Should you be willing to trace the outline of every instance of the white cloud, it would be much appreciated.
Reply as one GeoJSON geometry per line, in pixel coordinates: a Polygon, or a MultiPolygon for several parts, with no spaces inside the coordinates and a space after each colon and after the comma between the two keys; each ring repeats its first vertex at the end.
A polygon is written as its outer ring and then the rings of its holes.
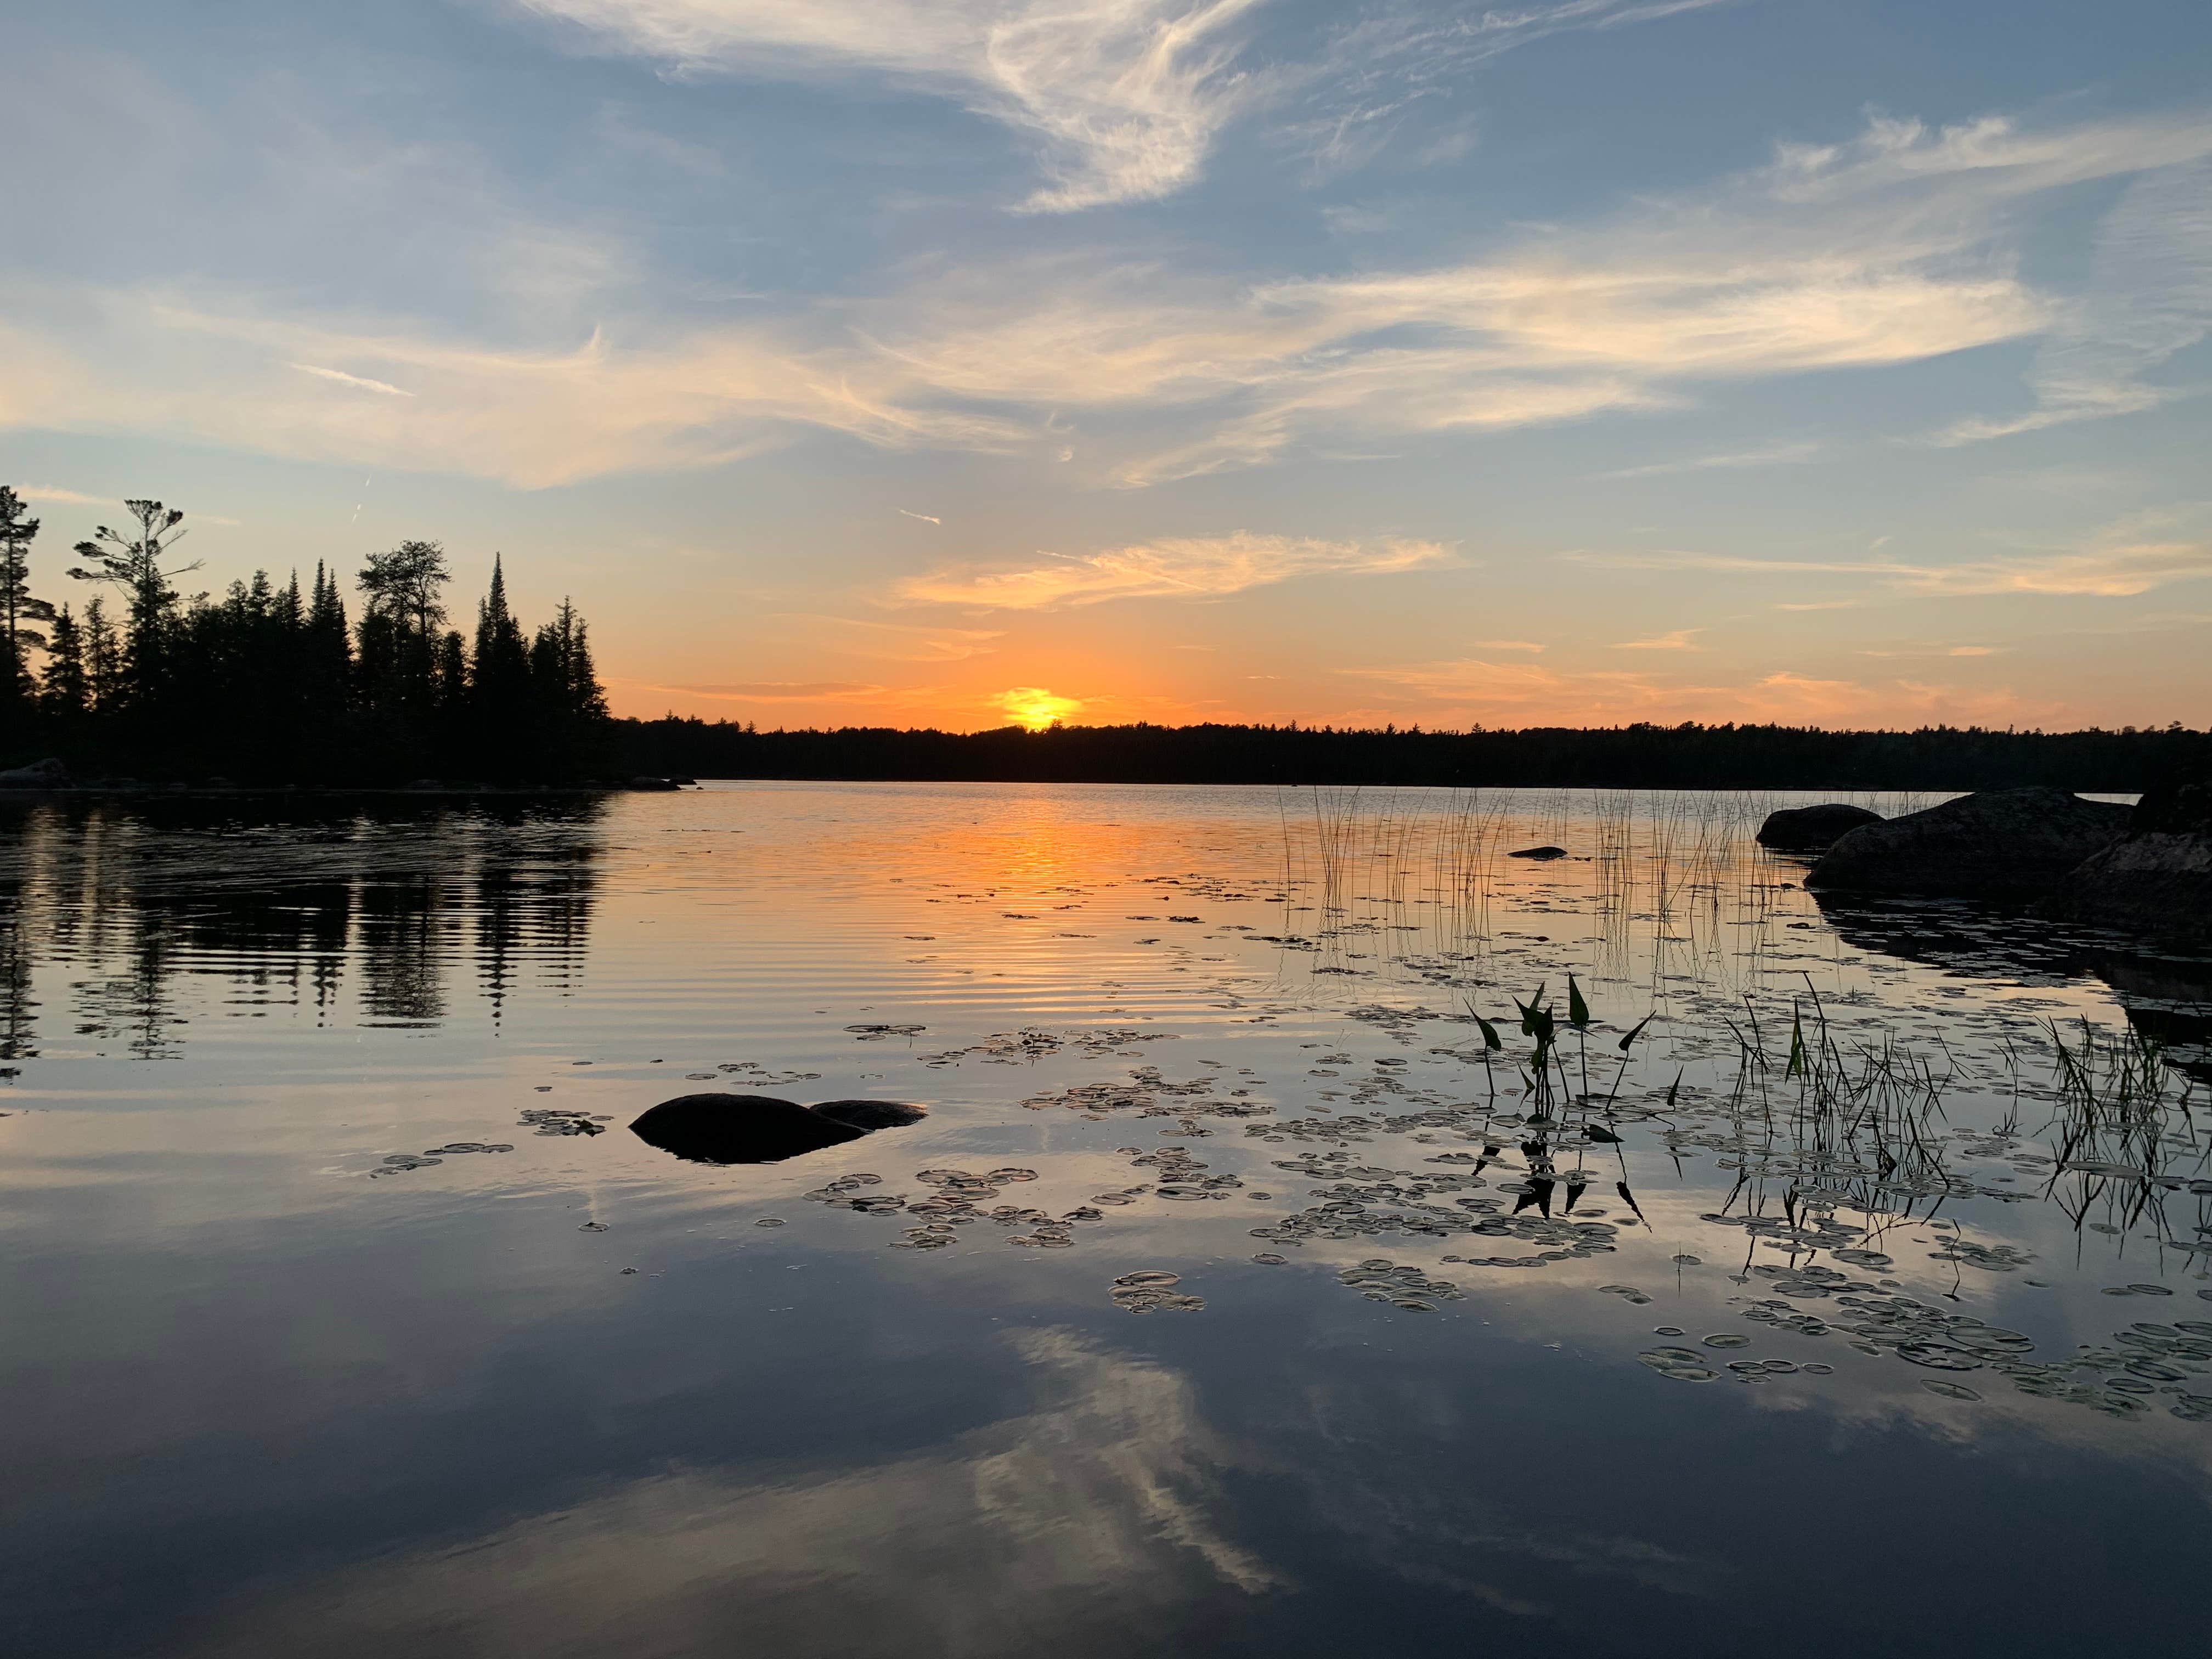
{"type": "MultiPolygon", "coordinates": [[[[1249,283],[1203,271],[1103,264],[1095,257],[969,262],[878,296],[793,302],[739,323],[673,324],[647,310],[536,347],[497,345],[399,320],[277,313],[244,296],[148,289],[9,291],[12,377],[0,391],[0,422],[155,433],[301,456],[477,474],[532,487],[618,472],[720,464],[821,428],[881,447],[1084,459],[1085,482],[1134,487],[1276,462],[1293,453],[1364,453],[1404,436],[1502,429],[1686,405],[1710,383],[1909,362],[2043,331],[2068,308],[2011,272],[2007,208],[2033,185],[2118,170],[2212,139],[2209,119],[2056,134],[1866,138],[1843,160],[1791,157],[1692,198],[1643,205],[1607,224],[1540,230],[1478,260],[1249,283]],[[406,398],[302,397],[292,364],[334,364],[354,381],[414,392],[406,398]]],[[[630,267],[589,237],[574,262],[550,261],[553,328],[563,328],[592,273],[630,267]]],[[[1747,465],[1798,458],[1786,445],[1680,465],[1747,465]]],[[[668,18],[690,17],[693,0],[668,0],[668,18]]]]}
{"type": "MultiPolygon", "coordinates": [[[[2033,594],[2129,598],[2169,584],[2212,576],[2212,539],[2185,533],[2200,515],[2190,513],[2145,513],[2118,522],[2074,550],[2040,550],[1943,565],[1892,559],[1851,561],[1771,559],[1688,551],[1596,553],[1578,550],[1561,556],[1568,560],[1612,568],[1666,570],[1694,569],[1742,574],[1790,575],[1809,574],[1865,577],[1904,592],[1942,597],[2033,594]]],[[[1797,610],[1839,608],[1849,601],[1777,607],[1797,610]]]]}
{"type": "Polygon", "coordinates": [[[1257,86],[1234,67],[1238,26],[1263,0],[520,0],[526,9],[581,26],[598,42],[693,71],[783,76],[866,70],[942,88],[980,112],[1037,137],[1049,182],[1023,204],[1032,211],[1060,211],[1167,196],[1195,179],[1218,132],[1249,104],[1257,86]]]}
{"type": "Polygon", "coordinates": [[[1227,537],[1159,539],[1080,557],[1043,555],[1053,562],[1002,571],[943,571],[909,580],[899,590],[908,601],[1016,610],[1036,610],[1136,598],[1212,598],[1305,576],[1389,574],[1440,566],[1449,561],[1448,550],[1436,543],[1398,540],[1364,544],[1239,532],[1227,537]]]}
{"type": "MultiPolygon", "coordinates": [[[[1283,124],[1284,143],[1306,156],[1316,177],[1326,178],[1364,166],[1385,150],[1409,112],[1457,89],[1480,64],[1562,33],[1605,32],[1739,3],[1742,0],[1559,0],[1507,9],[1437,5],[1433,0],[1387,0],[1354,10],[1326,52],[1326,71],[1314,75],[1304,107],[1283,124]]],[[[1419,166],[1456,160],[1474,146],[1474,134],[1463,118],[1440,133],[1429,133],[1414,159],[1419,166]]]]}
{"type": "Polygon", "coordinates": [[[1696,635],[1707,630],[1702,628],[1688,628],[1671,631],[1651,638],[1617,642],[1609,648],[1623,650],[1698,651],[1705,648],[1694,643],[1696,635]]]}
{"type": "Polygon", "coordinates": [[[827,648],[854,655],[902,661],[957,661],[993,653],[1004,635],[1000,630],[915,626],[811,613],[779,613],[776,620],[803,624],[805,632],[827,648]]]}
{"type": "Polygon", "coordinates": [[[739,683],[663,684],[623,679],[617,683],[629,688],[722,701],[756,702],[871,702],[891,692],[891,689],[878,684],[842,681],[776,681],[739,683]]]}
{"type": "Polygon", "coordinates": [[[16,487],[16,493],[22,500],[60,505],[113,505],[110,498],[96,496],[56,486],[26,485],[16,487]]]}
{"type": "Polygon", "coordinates": [[[2101,224],[2087,289],[2063,311],[2037,356],[2028,378],[2038,407],[2017,416],[1961,420],[1934,435],[1931,442],[1948,447],[2008,436],[2061,424],[2146,410],[2188,393],[2189,389],[2157,384],[2147,377],[2212,331],[2212,163],[2202,158],[2150,172],[2130,185],[2101,224]]]}
{"type": "Polygon", "coordinates": [[[2011,117],[1993,114],[1942,128],[1872,112],[1855,140],[1835,145],[1778,144],[1773,162],[1760,177],[1777,199],[1805,204],[1832,203],[1932,185],[1948,200],[2016,198],[2075,184],[2191,162],[2212,154],[2212,129],[2199,113],[2141,117],[2026,129],[2011,117]]]}
{"type": "Polygon", "coordinates": [[[1780,444],[1753,451],[1714,453],[1679,460],[1650,464],[1614,471],[1601,476],[1613,478],[1628,478],[1717,469],[1734,469],[1798,463],[1811,459],[1820,451],[1820,446],[1808,441],[1780,444]]]}
{"type": "Polygon", "coordinates": [[[2058,720],[2069,717],[2065,704],[2024,696],[2008,687],[1960,687],[1897,680],[1869,683],[1779,671],[1733,684],[1702,684],[1655,674],[1557,670],[1532,663],[1499,664],[1476,659],[1458,659],[1343,672],[1379,689],[1387,701],[1376,713],[1437,720],[1533,724],[1613,724],[1650,720],[1747,720],[1845,726],[2058,720]]]}
{"type": "Polygon", "coordinates": [[[2020,593],[2115,598],[2134,596],[2177,582],[2212,577],[2212,540],[2157,538],[2141,534],[2112,533],[2079,552],[1978,561],[1950,567],[1911,568],[1903,574],[1902,585],[1918,592],[1949,596],[2020,593]]]}
{"type": "Polygon", "coordinates": [[[896,509],[900,515],[939,526],[943,523],[941,517],[913,512],[907,509],[896,509]]]}
{"type": "Polygon", "coordinates": [[[383,381],[356,375],[346,372],[306,363],[294,362],[288,366],[296,370],[339,384],[385,395],[412,398],[416,394],[383,381]]]}

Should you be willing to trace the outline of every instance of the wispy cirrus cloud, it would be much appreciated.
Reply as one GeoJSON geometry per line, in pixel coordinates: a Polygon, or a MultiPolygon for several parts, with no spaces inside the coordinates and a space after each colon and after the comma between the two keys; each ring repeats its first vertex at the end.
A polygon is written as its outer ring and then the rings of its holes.
{"type": "MultiPolygon", "coordinates": [[[[1898,560],[1811,560],[1719,555],[1688,550],[1596,552],[1578,550],[1561,556],[1570,561],[1618,568],[1710,571],[1748,575],[1814,574],[1862,577],[1909,592],[1953,597],[2020,594],[2116,598],[2130,597],[2179,582],[2212,577],[2212,539],[2185,532],[2202,514],[2193,510],[2137,514],[2106,528],[2077,549],[2033,551],[1942,564],[1898,560]]],[[[1780,607],[1803,610],[1842,608],[1848,600],[1780,607]]]]}
{"type": "Polygon", "coordinates": [[[787,77],[866,72],[935,88],[1034,137],[1048,180],[1021,204],[1029,211],[1057,212],[1168,196],[1195,179],[1218,132],[1256,96],[1259,82],[1236,68],[1239,27],[1263,0],[519,0],[525,10],[580,27],[594,43],[670,64],[684,72],[787,77]]]}
{"type": "Polygon", "coordinates": [[[1796,441],[1747,451],[1724,452],[1615,470],[1601,476],[1612,478],[1631,478],[1713,470],[1729,470],[1808,462],[1820,452],[1819,444],[1809,441],[1796,441]]]}
{"type": "Polygon", "coordinates": [[[2150,378],[2176,356],[2212,334],[2212,161],[2202,159],[2152,172],[2130,186],[2100,228],[2088,288],[2066,308],[2039,352],[2027,380],[2038,406],[2018,416],[1964,419],[1932,435],[1930,441],[1944,447],[1988,441],[2075,422],[2140,412],[2204,389],[2161,384],[2150,378]]]}
{"type": "Polygon", "coordinates": [[[845,681],[776,681],[665,684],[633,680],[616,682],[628,690],[668,693],[711,700],[744,702],[866,702],[906,694],[881,684],[845,681]]]}
{"type": "Polygon", "coordinates": [[[1878,659],[1932,658],[1971,659],[2004,654],[2010,648],[1971,644],[1946,646],[1940,644],[1920,643],[1893,647],[1860,648],[1856,654],[1878,659]]]}
{"type": "Polygon", "coordinates": [[[289,367],[301,372],[335,383],[387,396],[411,398],[417,394],[383,381],[329,368],[295,362],[289,367]]]}
{"type": "Polygon", "coordinates": [[[1656,674],[1556,669],[1532,663],[1503,664],[1480,659],[1455,659],[1342,672],[1382,693],[1386,701],[1374,712],[1448,721],[1606,724],[1656,719],[1868,725],[2063,719],[2067,712],[2062,702],[2025,696],[2008,687],[1977,687],[1897,679],[1871,683],[1782,671],[1753,676],[1739,683],[1703,684],[1656,674]]]}
{"type": "Polygon", "coordinates": [[[900,586],[900,596],[910,602],[1024,611],[1085,605],[1115,599],[1152,598],[1211,599],[1303,577],[1320,575],[1376,575],[1441,567],[1452,560],[1449,550],[1437,543],[1421,541],[1343,542],[1241,532],[1224,537],[1164,538],[1081,556],[1048,555],[1048,562],[1003,570],[945,570],[913,578],[900,586]]]}
{"type": "Polygon", "coordinates": [[[964,660],[993,652],[1005,635],[1002,630],[917,626],[814,613],[780,612],[777,620],[800,624],[802,631],[830,649],[853,655],[901,661],[939,662],[964,660]]]}
{"type": "Polygon", "coordinates": [[[2212,577],[2212,540],[2158,536],[2142,522],[2107,532],[2081,551],[1970,562],[1952,567],[1909,567],[1902,572],[1902,585],[1923,593],[1955,596],[2014,593],[2112,598],[2131,597],[2175,583],[2212,577]]]}
{"type": "MultiPolygon", "coordinates": [[[[534,488],[611,473],[720,464],[821,430],[886,449],[947,449],[1019,456],[1051,468],[1079,453],[1084,483],[1136,487],[1276,462],[1304,447],[1345,453],[1412,436],[1500,430],[1690,405],[1712,384],[1912,362],[2044,331],[2068,309],[2011,270],[2011,210],[2026,194],[2212,147],[2212,116],[2043,132],[1891,133],[1815,155],[1795,154],[1705,191],[1574,229],[1541,228],[1479,260],[1248,282],[1209,272],[1059,257],[969,261],[877,295],[796,301],[745,321],[684,325],[635,314],[541,347],[496,344],[405,321],[272,313],[252,297],[160,289],[11,291],[26,372],[0,392],[0,416],[15,424],[149,431],[283,453],[472,473],[534,488]],[[291,364],[343,365],[343,380],[301,375],[291,364]],[[409,398],[346,396],[367,386],[410,390],[409,398]]],[[[1766,464],[1794,458],[1783,447],[1695,459],[1690,466],[1766,464]]],[[[590,269],[633,270],[594,245],[590,269]]],[[[576,309],[567,285],[556,315],[576,309]]]]}
{"type": "MultiPolygon", "coordinates": [[[[1466,5],[1441,6],[1421,0],[1389,0],[1349,12],[1316,65],[1298,78],[1298,96],[1279,121],[1275,136],[1281,147],[1304,156],[1316,181],[1365,167],[1389,149],[1419,112],[1463,84],[1469,74],[1491,60],[1557,35],[1609,31],[1737,3],[1745,0],[1565,0],[1507,9],[1466,5]]],[[[1417,129],[1420,140],[1409,158],[1416,166],[1456,160],[1474,147],[1477,132],[1464,115],[1439,131],[1417,129]]],[[[1340,211],[1339,225],[1355,222],[1340,211]]]]}
{"type": "Polygon", "coordinates": [[[1705,649],[1695,642],[1695,636],[1708,630],[1702,628],[1684,628],[1649,638],[1616,642],[1609,648],[1620,650],[1681,651],[1686,653],[1705,649]]]}

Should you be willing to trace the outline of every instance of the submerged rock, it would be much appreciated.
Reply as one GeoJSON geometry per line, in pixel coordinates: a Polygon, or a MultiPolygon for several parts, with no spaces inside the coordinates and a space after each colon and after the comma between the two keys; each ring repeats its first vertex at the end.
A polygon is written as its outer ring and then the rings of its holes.
{"type": "Polygon", "coordinates": [[[1864,808],[1838,802],[1775,811],[1767,817],[1755,836],[1759,844],[1775,848],[1802,850],[1825,849],[1851,830],[1864,825],[1883,822],[1880,815],[1864,808]]]}
{"type": "Polygon", "coordinates": [[[864,1133],[908,1125],[927,1115],[924,1109],[908,1103],[867,1099],[854,1099],[820,1103],[809,1109],[816,1115],[864,1133]]]}
{"type": "Polygon", "coordinates": [[[1807,874],[1808,889],[1956,896],[2023,896],[2054,888],[2087,858],[2106,848],[2127,830],[2130,807],[2088,801],[2057,787],[2035,787],[1971,793],[1925,811],[1853,829],[1836,842],[1807,874]]]}
{"type": "Polygon", "coordinates": [[[837,1101],[813,1108],[773,1097],[748,1094],[703,1093],[676,1097],[649,1109],[629,1125],[632,1131],[648,1144],[689,1161],[721,1164],[773,1163],[854,1140],[874,1130],[911,1123],[927,1115],[923,1109],[895,1102],[837,1101]]]}
{"type": "Polygon", "coordinates": [[[2078,920],[2188,941],[2212,939],[2212,781],[2158,788],[2146,794],[2133,811],[2124,836],[2092,854],[2066,878],[2053,907],[2078,920]]]}
{"type": "Polygon", "coordinates": [[[1514,858],[1542,860],[1553,860],[1568,856],[1566,850],[1556,846],[1546,845],[1512,851],[1507,855],[1514,858]]]}

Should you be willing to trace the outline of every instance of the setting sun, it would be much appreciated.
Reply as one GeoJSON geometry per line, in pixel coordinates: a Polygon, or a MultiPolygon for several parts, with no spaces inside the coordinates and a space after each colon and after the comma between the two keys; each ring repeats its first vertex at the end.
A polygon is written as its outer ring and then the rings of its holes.
{"type": "Polygon", "coordinates": [[[999,694],[994,703],[1013,720],[1032,731],[1042,730],[1081,711],[1085,705],[1082,700],[1057,696],[1044,687],[1015,687],[999,694]]]}

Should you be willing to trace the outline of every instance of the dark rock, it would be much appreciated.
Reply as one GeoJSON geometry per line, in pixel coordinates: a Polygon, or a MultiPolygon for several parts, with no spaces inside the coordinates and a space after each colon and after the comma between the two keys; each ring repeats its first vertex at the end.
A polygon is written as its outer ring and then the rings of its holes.
{"type": "Polygon", "coordinates": [[[1569,856],[1565,849],[1554,846],[1547,845],[1510,852],[1508,855],[1515,858],[1545,860],[1569,856]]]}
{"type": "Polygon", "coordinates": [[[2128,830],[2130,836],[2154,833],[2212,836],[2212,780],[2155,788],[2142,796],[2130,815],[2128,830]]]}
{"type": "Polygon", "coordinates": [[[52,788],[66,787],[70,781],[67,768],[59,759],[49,757],[20,768],[0,770],[0,787],[32,788],[52,788]]]}
{"type": "Polygon", "coordinates": [[[2026,895],[2053,888],[2088,856],[2103,849],[2125,830],[2131,809],[2113,804],[2088,802],[2062,789],[2038,787],[1972,793],[1925,811],[1853,829],[1836,842],[1808,873],[1805,885],[1818,890],[1983,897],[2026,895]]]}
{"type": "Polygon", "coordinates": [[[774,1097],[741,1094],[705,1093],[679,1097],[651,1108],[631,1123],[630,1129],[648,1144],[689,1161],[720,1164],[773,1163],[858,1139],[872,1130],[914,1122],[927,1115],[923,1109],[887,1102],[848,1101],[828,1103],[820,1110],[774,1097]]]}
{"type": "Polygon", "coordinates": [[[630,790],[660,792],[674,790],[678,787],[672,780],[664,777],[645,776],[635,776],[629,781],[628,787],[630,790]]]}
{"type": "Polygon", "coordinates": [[[1848,832],[1863,825],[1883,822],[1879,814],[1864,808],[1839,803],[1831,803],[1777,811],[1768,816],[1755,836],[1759,844],[1771,848],[1801,850],[1826,849],[1848,832]]]}
{"type": "Polygon", "coordinates": [[[820,1116],[865,1133],[889,1127],[902,1127],[921,1121],[927,1114],[924,1109],[907,1103],[867,1099],[854,1099],[817,1103],[809,1109],[820,1116]]]}
{"type": "Polygon", "coordinates": [[[2053,908],[2078,921],[2189,942],[2212,940],[2212,782],[2165,787],[2145,794],[2130,815],[2125,836],[2092,854],[2069,874],[2054,899],[2053,908]]]}

